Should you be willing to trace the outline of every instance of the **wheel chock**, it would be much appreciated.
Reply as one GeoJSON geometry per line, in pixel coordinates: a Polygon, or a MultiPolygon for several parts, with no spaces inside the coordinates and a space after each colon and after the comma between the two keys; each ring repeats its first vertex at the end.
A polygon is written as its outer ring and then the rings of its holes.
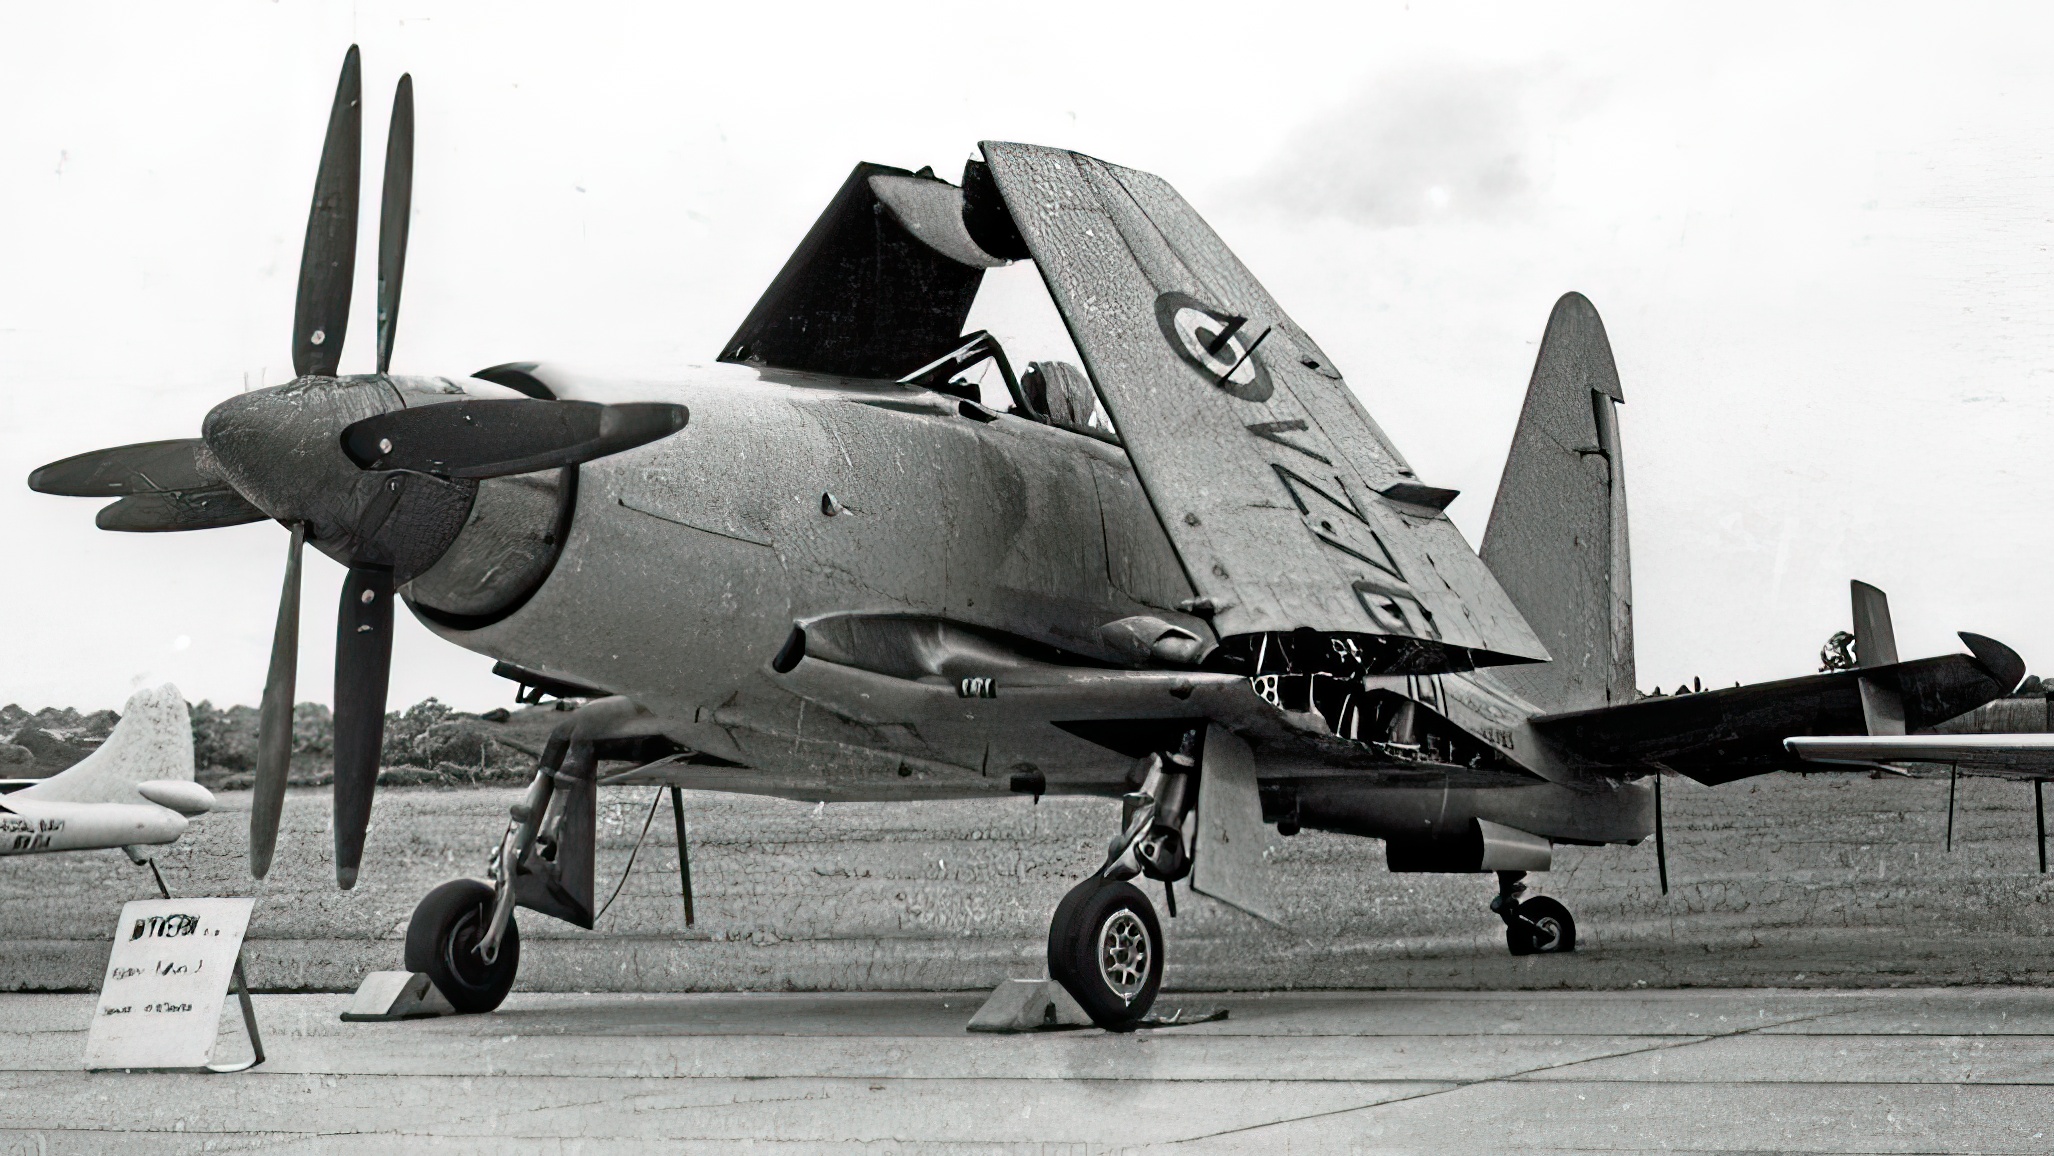
{"type": "Polygon", "coordinates": [[[1063,1030],[1093,1026],[1089,1016],[1060,984],[1050,979],[1024,980],[1005,980],[983,1004],[967,1025],[967,1031],[987,1033],[1012,1033],[1063,1030]]]}
{"type": "Polygon", "coordinates": [[[458,1014],[426,973],[397,970],[373,972],[363,980],[340,1019],[346,1022],[378,1022],[436,1017],[458,1014]]]}

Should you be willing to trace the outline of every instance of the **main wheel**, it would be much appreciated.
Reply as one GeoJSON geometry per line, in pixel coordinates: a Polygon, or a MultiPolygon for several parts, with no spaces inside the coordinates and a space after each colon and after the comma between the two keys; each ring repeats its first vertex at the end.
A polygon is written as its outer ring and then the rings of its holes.
{"type": "Polygon", "coordinates": [[[1558,901],[1544,895],[1520,903],[1517,910],[1519,920],[1506,926],[1507,945],[1513,955],[1563,953],[1575,950],[1575,923],[1568,909],[1558,901]]]}
{"type": "Polygon", "coordinates": [[[1159,989],[1163,965],[1163,943],[1159,922],[1145,894],[1126,881],[1109,881],[1095,875],[1073,888],[1061,901],[1051,922],[1048,945],[1049,974],[1070,993],[1098,1026],[1110,1031],[1130,1031],[1145,1017],[1159,989]]]}
{"type": "Polygon", "coordinates": [[[488,964],[475,949],[489,926],[493,903],[493,887],[472,878],[446,882],[429,892],[416,908],[409,923],[403,957],[408,970],[426,973],[458,1013],[489,1013],[501,1004],[513,985],[519,962],[518,929],[510,919],[494,961],[488,964]]]}

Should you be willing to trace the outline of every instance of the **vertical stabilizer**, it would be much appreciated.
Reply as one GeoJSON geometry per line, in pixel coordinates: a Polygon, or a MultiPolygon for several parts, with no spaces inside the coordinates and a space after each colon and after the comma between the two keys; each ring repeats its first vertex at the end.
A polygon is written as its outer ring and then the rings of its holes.
{"type": "Polygon", "coordinates": [[[1899,661],[1892,621],[1885,592],[1860,580],[1851,580],[1850,586],[1855,653],[1858,667],[1872,667],[1894,665],[1899,661]]]}
{"type": "MultiPolygon", "coordinates": [[[[1899,661],[1886,594],[1878,588],[1858,580],[1851,580],[1850,587],[1857,667],[1862,670],[1893,666],[1899,661]]],[[[1901,689],[1894,673],[1863,674],[1858,681],[1866,731],[1871,735],[1904,735],[1907,729],[1901,689]]]]}
{"type": "Polygon", "coordinates": [[[1602,320],[1585,296],[1569,292],[1557,302],[1549,320],[1480,553],[1553,659],[1544,665],[1493,670],[1496,680],[1549,713],[1630,703],[1637,698],[1633,652],[1626,502],[1616,405],[1624,400],[1602,320]]]}
{"type": "Polygon", "coordinates": [[[20,798],[46,802],[119,803],[133,804],[142,801],[136,787],[143,782],[190,781],[194,778],[194,751],[188,707],[175,685],[168,684],[136,692],[125,704],[120,720],[102,745],[77,764],[17,793],[20,798]]]}

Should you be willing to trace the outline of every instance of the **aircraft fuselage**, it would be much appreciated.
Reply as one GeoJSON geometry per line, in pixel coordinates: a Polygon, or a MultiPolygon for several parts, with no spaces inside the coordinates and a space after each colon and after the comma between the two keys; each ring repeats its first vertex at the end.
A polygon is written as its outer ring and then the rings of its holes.
{"type": "MultiPolygon", "coordinates": [[[[945,688],[907,697],[898,679],[820,691],[810,665],[781,675],[771,665],[797,624],[842,615],[943,620],[1104,665],[1108,686],[1135,678],[1098,633],[1105,623],[1146,614],[1209,636],[1203,621],[1175,609],[1192,590],[1122,449],[1105,441],[918,388],[717,365],[674,384],[612,383],[548,370],[559,397],[606,402],[626,397],[675,401],[691,408],[688,428],[661,442],[580,466],[569,529],[545,581],[510,613],[483,625],[423,613],[423,622],[454,643],[541,674],[626,695],[651,713],[650,730],[735,767],[695,766],[686,781],[709,788],[837,800],[986,797],[1010,793],[1021,769],[1039,773],[1051,793],[1117,794],[1130,788],[1134,758],[993,702],[964,701],[945,688]]],[[[1438,713],[1495,750],[1509,773],[1471,773],[1424,756],[1407,766],[1325,735],[1325,754],[1255,743],[1265,782],[1305,781],[1308,798],[1380,783],[1393,809],[1387,824],[1374,801],[1350,803],[1345,825],[1361,833],[1419,833],[1420,791],[1434,793],[1432,828],[1463,822],[1483,804],[1445,793],[1479,790],[1514,810],[1498,820],[1591,843],[1639,839],[1649,826],[1646,790],[1577,782],[1523,725],[1532,708],[1476,676],[1372,680],[1438,713]]],[[[1267,703],[1247,678],[1189,671],[1202,696],[1235,696],[1235,710],[1304,739],[1336,728],[1292,704],[1267,703]]],[[[1193,715],[1189,700],[1160,694],[1127,706],[1126,717],[1193,715]]]]}

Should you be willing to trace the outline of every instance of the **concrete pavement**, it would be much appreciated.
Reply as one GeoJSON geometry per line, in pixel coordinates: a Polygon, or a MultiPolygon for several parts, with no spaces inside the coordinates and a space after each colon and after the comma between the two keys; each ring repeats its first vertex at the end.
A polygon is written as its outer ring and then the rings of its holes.
{"type": "MultiPolygon", "coordinates": [[[[237,1076],[79,1072],[90,995],[0,995],[0,1156],[83,1152],[496,1153],[783,1151],[1096,1153],[1152,1150],[1330,1152],[1550,1149],[1887,1152],[2054,1152],[2054,989],[1955,989],[1212,994],[1167,997],[1157,1006],[1228,1006],[1228,1021],[1122,1036],[1088,1030],[1027,1036],[974,1036],[963,1029],[980,998],[965,994],[516,994],[497,1015],[389,1024],[341,1024],[341,995],[258,996],[269,1062],[237,1076]]],[[[225,1033],[222,1057],[246,1045],[225,1033]]]]}

